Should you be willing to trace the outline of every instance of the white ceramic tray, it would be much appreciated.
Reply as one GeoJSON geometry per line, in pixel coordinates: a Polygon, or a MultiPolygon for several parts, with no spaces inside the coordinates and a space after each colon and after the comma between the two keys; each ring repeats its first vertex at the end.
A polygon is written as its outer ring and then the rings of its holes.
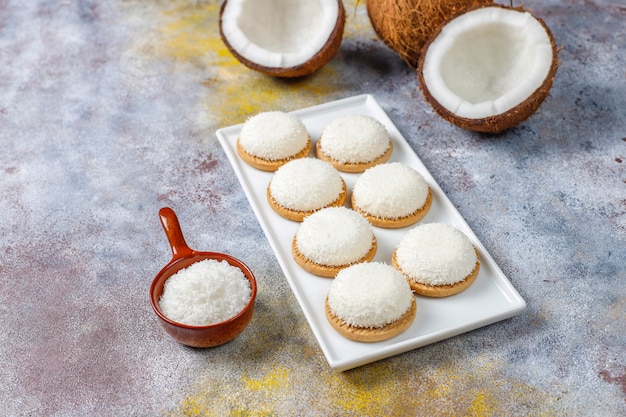
{"type": "MultiPolygon", "coordinates": [[[[428,214],[420,223],[441,222],[455,225],[470,238],[480,253],[481,268],[477,279],[471,287],[462,293],[447,298],[435,299],[417,296],[417,315],[411,327],[401,334],[387,341],[372,343],[353,342],[339,335],[327,322],[324,311],[324,301],[331,281],[311,274],[301,269],[291,257],[291,241],[300,223],[287,220],[276,214],[269,206],[266,199],[266,187],[274,174],[253,169],[239,158],[236,151],[236,141],[242,125],[223,128],[217,131],[217,136],[272,247],[287,279],[330,366],[336,371],[343,371],[398,354],[511,317],[525,308],[525,303],[462,217],[443,192],[421,161],[372,95],[360,95],[292,112],[304,122],[315,143],[325,126],[338,117],[350,114],[362,114],[372,116],[385,125],[393,141],[394,151],[390,160],[405,163],[420,172],[429,184],[433,193],[433,204],[428,214]]],[[[379,244],[375,260],[390,264],[392,251],[402,237],[412,226],[400,229],[373,228],[379,244]]],[[[341,173],[350,191],[358,175],[341,173]]]]}

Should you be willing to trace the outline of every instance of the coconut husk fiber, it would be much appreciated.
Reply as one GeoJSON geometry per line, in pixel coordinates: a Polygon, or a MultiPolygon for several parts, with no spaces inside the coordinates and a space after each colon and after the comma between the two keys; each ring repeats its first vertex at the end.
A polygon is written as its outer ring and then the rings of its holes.
{"type": "Polygon", "coordinates": [[[366,0],[367,11],[372,25],[379,38],[399,55],[401,59],[413,68],[417,68],[421,50],[424,45],[441,24],[449,18],[474,6],[484,4],[492,4],[493,0],[366,0]]]}

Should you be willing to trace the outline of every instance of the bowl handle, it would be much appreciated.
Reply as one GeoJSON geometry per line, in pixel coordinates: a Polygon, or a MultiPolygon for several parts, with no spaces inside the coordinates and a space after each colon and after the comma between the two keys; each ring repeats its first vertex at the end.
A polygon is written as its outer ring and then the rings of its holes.
{"type": "Polygon", "coordinates": [[[193,255],[194,251],[190,249],[185,240],[177,217],[174,211],[168,207],[164,207],[159,210],[159,215],[161,223],[170,245],[173,256],[173,260],[193,255]]]}

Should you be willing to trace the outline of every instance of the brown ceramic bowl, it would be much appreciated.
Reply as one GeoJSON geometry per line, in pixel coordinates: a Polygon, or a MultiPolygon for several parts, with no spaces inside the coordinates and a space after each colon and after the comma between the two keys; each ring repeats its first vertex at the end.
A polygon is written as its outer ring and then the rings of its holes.
{"type": "Polygon", "coordinates": [[[226,254],[213,252],[198,252],[189,248],[185,241],[176,215],[172,209],[165,207],[159,211],[160,220],[171,247],[173,256],[171,260],[156,276],[151,284],[150,293],[152,306],[166,332],[176,340],[185,345],[198,348],[213,347],[229,342],[241,333],[249,323],[253,314],[257,290],[257,285],[254,275],[244,263],[237,259],[226,254]],[[227,261],[230,265],[240,268],[249,282],[252,290],[250,299],[246,306],[235,316],[225,321],[204,326],[195,326],[179,323],[169,319],[159,309],[159,300],[163,292],[164,285],[166,280],[180,270],[196,262],[211,259],[219,261],[227,261]]]}

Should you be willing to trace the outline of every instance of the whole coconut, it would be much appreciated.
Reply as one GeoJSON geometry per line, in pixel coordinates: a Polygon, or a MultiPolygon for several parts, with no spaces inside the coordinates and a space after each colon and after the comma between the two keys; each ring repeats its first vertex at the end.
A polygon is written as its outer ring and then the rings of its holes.
{"type": "Polygon", "coordinates": [[[366,0],[367,11],[372,25],[379,38],[398,54],[411,68],[417,68],[420,54],[423,46],[444,21],[457,14],[471,7],[484,4],[492,4],[494,0],[366,0]]]}

